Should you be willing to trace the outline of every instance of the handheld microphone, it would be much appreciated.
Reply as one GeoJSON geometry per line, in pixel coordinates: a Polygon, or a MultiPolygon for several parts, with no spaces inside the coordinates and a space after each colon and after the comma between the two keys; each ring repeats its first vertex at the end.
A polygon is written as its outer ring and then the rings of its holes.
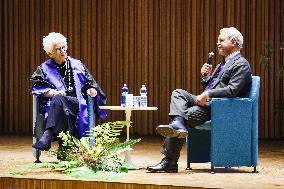
{"type": "Polygon", "coordinates": [[[214,53],[212,52],[211,51],[208,55],[208,59],[207,63],[211,65],[214,57],[214,53]]]}
{"type": "MultiPolygon", "coordinates": [[[[208,59],[207,62],[210,66],[211,65],[214,57],[214,53],[212,52],[211,51],[208,55],[208,59]]],[[[202,76],[206,77],[208,75],[206,73],[202,76]]]]}

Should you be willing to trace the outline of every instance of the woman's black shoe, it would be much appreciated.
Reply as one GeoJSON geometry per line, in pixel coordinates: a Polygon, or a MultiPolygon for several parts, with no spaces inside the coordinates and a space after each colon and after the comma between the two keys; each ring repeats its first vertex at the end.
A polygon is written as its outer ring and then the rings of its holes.
{"type": "Polygon", "coordinates": [[[51,147],[51,143],[50,142],[46,143],[41,142],[43,141],[39,141],[35,143],[31,146],[34,148],[42,151],[48,151],[51,147]]]}

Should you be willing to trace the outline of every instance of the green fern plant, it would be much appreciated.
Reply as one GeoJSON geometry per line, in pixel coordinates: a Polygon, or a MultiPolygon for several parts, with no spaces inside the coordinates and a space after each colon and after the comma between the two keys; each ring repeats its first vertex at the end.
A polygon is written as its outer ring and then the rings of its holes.
{"type": "Polygon", "coordinates": [[[267,41],[263,41],[262,44],[263,49],[263,53],[260,58],[260,62],[264,67],[266,69],[268,68],[270,63],[272,59],[273,51],[274,53],[274,48],[272,46],[271,42],[267,41]]]}
{"type": "MultiPolygon", "coordinates": [[[[275,43],[272,43],[273,40],[270,41],[268,40],[262,42],[262,51],[260,57],[260,62],[262,66],[263,66],[265,70],[268,70],[269,66],[273,63],[274,63],[275,59],[274,54],[277,53],[278,53],[279,59],[279,64],[275,64],[275,66],[278,65],[276,70],[278,73],[277,75],[279,80],[283,87],[284,83],[284,48],[283,33],[280,33],[280,37],[281,41],[275,41],[275,43]]],[[[275,107],[275,113],[283,113],[284,111],[284,100],[282,100],[283,98],[281,100],[276,102],[275,107]]],[[[278,10],[276,10],[280,18],[283,19],[284,14],[284,10],[282,9],[278,10]]]]}
{"type": "Polygon", "coordinates": [[[82,166],[86,166],[90,168],[95,171],[106,171],[123,172],[127,172],[127,167],[124,166],[121,159],[117,155],[130,149],[130,146],[140,141],[140,139],[136,139],[123,142],[120,142],[118,137],[122,131],[124,127],[131,123],[124,121],[117,121],[115,122],[110,122],[99,125],[94,128],[88,132],[88,137],[84,137],[80,139],[80,140],[72,136],[70,136],[69,131],[65,133],[61,132],[58,137],[62,140],[62,144],[57,150],[53,152],[59,159],[66,163],[57,166],[65,169],[67,172],[74,168],[82,166]],[[77,162],[70,165],[65,162],[77,162]],[[95,141],[93,145],[91,141],[95,141]]]}

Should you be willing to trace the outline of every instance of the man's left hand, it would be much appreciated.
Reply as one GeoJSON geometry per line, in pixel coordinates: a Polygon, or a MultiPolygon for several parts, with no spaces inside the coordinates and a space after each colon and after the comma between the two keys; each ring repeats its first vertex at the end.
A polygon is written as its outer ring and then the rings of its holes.
{"type": "Polygon", "coordinates": [[[197,103],[196,101],[197,105],[204,106],[207,100],[209,100],[209,97],[207,92],[203,92],[203,93],[197,96],[197,103]]]}
{"type": "Polygon", "coordinates": [[[97,91],[93,88],[91,88],[87,90],[87,94],[92,97],[95,97],[97,95],[97,91]]]}

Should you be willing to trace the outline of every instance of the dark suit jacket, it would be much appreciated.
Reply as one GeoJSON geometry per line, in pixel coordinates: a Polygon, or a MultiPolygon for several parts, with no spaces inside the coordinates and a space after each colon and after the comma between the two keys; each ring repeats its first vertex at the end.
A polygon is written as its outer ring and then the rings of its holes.
{"type": "MultiPolygon", "coordinates": [[[[208,90],[208,94],[210,98],[217,97],[245,97],[249,91],[249,90],[251,83],[252,78],[251,75],[251,69],[248,61],[240,54],[237,54],[233,59],[226,63],[224,67],[220,73],[211,90],[208,90]]],[[[203,80],[202,83],[203,87],[205,87],[207,83],[203,80]]],[[[216,68],[212,74],[213,75],[214,73],[220,65],[219,63],[216,68]]]]}

